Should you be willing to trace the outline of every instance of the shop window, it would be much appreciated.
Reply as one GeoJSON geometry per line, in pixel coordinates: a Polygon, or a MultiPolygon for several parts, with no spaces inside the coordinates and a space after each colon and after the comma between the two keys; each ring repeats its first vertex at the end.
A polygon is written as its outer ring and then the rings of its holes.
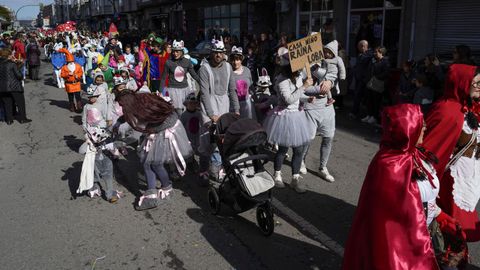
{"type": "Polygon", "coordinates": [[[352,12],[350,20],[350,44],[349,46],[350,50],[349,55],[355,55],[357,54],[356,50],[358,42],[361,40],[367,40],[371,48],[372,48],[381,44],[382,32],[383,15],[383,11],[361,11],[357,12],[352,12]]]}
{"type": "Polygon", "coordinates": [[[300,9],[301,13],[302,11],[304,12],[308,12],[310,11],[310,7],[311,5],[310,0],[301,0],[299,6],[300,4],[300,9]]]}
{"type": "Polygon", "coordinates": [[[211,18],[212,16],[212,8],[210,7],[208,7],[204,9],[204,17],[207,18],[211,18]]]}
{"type": "Polygon", "coordinates": [[[351,4],[351,8],[353,9],[370,8],[383,8],[384,2],[383,0],[352,0],[351,4]]]}
{"type": "Polygon", "coordinates": [[[389,58],[390,63],[393,67],[397,66],[397,61],[399,46],[399,37],[400,25],[399,23],[401,19],[401,10],[386,10],[385,21],[384,40],[383,44],[387,49],[387,55],[389,58]]]}
{"type": "Polygon", "coordinates": [[[215,6],[213,7],[212,8],[212,17],[219,17],[221,13],[221,9],[220,6],[215,6]]]}
{"type": "Polygon", "coordinates": [[[240,4],[235,4],[231,5],[231,16],[234,17],[240,17],[240,8],[241,8],[240,4]]]}
{"type": "Polygon", "coordinates": [[[322,11],[329,10],[333,9],[333,1],[331,0],[311,0],[312,2],[312,11],[322,11]]]}
{"type": "Polygon", "coordinates": [[[310,17],[307,13],[307,15],[300,15],[299,35],[299,37],[304,37],[308,35],[309,31],[309,23],[310,17]]]}
{"type": "Polygon", "coordinates": [[[321,11],[329,10],[333,9],[333,1],[331,0],[303,0],[301,1],[300,2],[300,12],[321,11]]]}
{"type": "Polygon", "coordinates": [[[225,6],[221,6],[220,9],[221,10],[220,13],[220,17],[229,17],[230,15],[230,6],[224,5],[225,6]]]}
{"type": "Polygon", "coordinates": [[[231,29],[231,35],[234,36],[240,37],[240,18],[232,18],[231,21],[230,25],[231,29]]]}
{"type": "Polygon", "coordinates": [[[241,4],[233,4],[231,5],[227,5],[217,6],[206,8],[204,12],[205,17],[204,24],[205,38],[210,39],[214,37],[219,38],[220,36],[231,35],[235,35],[238,39],[240,36],[240,28],[241,4]]]}
{"type": "Polygon", "coordinates": [[[388,0],[390,1],[385,1],[385,6],[387,9],[390,8],[397,8],[402,6],[402,0],[388,0]]]}

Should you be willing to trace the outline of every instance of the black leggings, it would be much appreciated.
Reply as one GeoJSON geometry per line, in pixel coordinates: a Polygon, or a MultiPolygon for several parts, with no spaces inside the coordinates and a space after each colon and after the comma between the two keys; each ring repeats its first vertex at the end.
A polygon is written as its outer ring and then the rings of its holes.
{"type": "Polygon", "coordinates": [[[25,120],[26,118],[25,102],[24,93],[22,92],[13,92],[9,93],[1,93],[0,97],[4,104],[5,110],[5,120],[8,121],[13,121],[13,113],[15,109],[15,104],[18,109],[18,120],[25,120]]]}
{"type": "Polygon", "coordinates": [[[40,66],[29,66],[29,73],[30,79],[34,80],[38,80],[39,78],[39,74],[40,66]]]}
{"type": "Polygon", "coordinates": [[[379,93],[372,90],[367,90],[367,102],[368,114],[369,116],[373,116],[378,121],[380,121],[380,111],[382,103],[383,95],[382,93],[379,93]]]}
{"type": "MultiPolygon", "coordinates": [[[[292,148],[293,152],[292,163],[292,175],[297,174],[299,174],[301,164],[303,157],[305,145],[301,145],[303,146],[294,147],[292,148]]],[[[279,148],[275,156],[274,161],[274,170],[276,171],[280,171],[286,155],[288,151],[289,147],[281,146],[279,146],[279,148]]]]}
{"type": "Polygon", "coordinates": [[[76,102],[80,102],[81,100],[80,92],[75,92],[73,93],[67,93],[68,95],[68,99],[70,103],[73,103],[74,101],[74,97],[76,101],[76,102]]]}

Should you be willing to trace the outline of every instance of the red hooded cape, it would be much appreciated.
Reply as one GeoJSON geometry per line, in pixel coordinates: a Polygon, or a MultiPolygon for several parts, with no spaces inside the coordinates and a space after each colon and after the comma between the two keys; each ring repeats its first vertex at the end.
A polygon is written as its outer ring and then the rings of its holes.
{"type": "Polygon", "coordinates": [[[384,132],[380,145],[380,149],[373,159],[369,167],[363,185],[351,230],[346,245],[342,269],[347,270],[401,270],[405,269],[414,270],[424,270],[439,269],[435,257],[426,223],[426,219],[419,191],[418,186],[412,178],[412,172],[414,168],[414,158],[419,159],[416,144],[420,135],[423,124],[423,117],[419,105],[407,104],[401,104],[384,109],[382,121],[384,132]]]}
{"type": "Polygon", "coordinates": [[[477,211],[469,212],[462,210],[454,203],[453,194],[452,195],[454,180],[446,167],[449,161],[462,130],[466,105],[470,90],[470,86],[476,70],[475,66],[459,64],[455,64],[450,67],[445,84],[445,96],[432,107],[427,119],[427,130],[424,142],[424,147],[435,154],[438,158],[439,162],[436,166],[437,173],[440,180],[440,191],[437,203],[442,211],[456,219],[466,234],[466,241],[471,242],[480,241],[480,223],[478,219],[477,211]]]}
{"type": "Polygon", "coordinates": [[[453,64],[448,71],[445,83],[445,92],[443,97],[432,106],[429,113],[426,118],[427,128],[423,145],[426,149],[435,154],[439,160],[438,164],[434,165],[439,179],[441,180],[448,162],[461,133],[464,120],[464,113],[463,108],[466,104],[470,89],[470,85],[477,67],[463,64],[453,64]]]}

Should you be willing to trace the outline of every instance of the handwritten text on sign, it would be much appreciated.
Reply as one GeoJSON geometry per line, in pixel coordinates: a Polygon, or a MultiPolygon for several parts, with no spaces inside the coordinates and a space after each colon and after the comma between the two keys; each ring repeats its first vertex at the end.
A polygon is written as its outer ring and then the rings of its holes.
{"type": "Polygon", "coordinates": [[[289,52],[289,56],[291,68],[293,72],[304,68],[307,64],[309,65],[320,62],[323,58],[323,49],[322,42],[320,34],[316,34],[292,42],[287,45],[289,52]]]}

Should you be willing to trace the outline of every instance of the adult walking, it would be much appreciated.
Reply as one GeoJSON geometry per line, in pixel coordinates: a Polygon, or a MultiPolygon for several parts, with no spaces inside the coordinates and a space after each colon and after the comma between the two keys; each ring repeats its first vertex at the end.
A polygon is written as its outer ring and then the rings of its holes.
{"type": "Polygon", "coordinates": [[[367,107],[368,113],[366,117],[360,121],[371,124],[376,124],[380,119],[380,109],[382,104],[383,94],[385,90],[385,81],[387,80],[389,72],[389,61],[385,56],[387,52],[386,47],[380,46],[375,48],[373,61],[370,66],[370,78],[366,86],[368,91],[366,92],[367,98],[367,107]]]}
{"type": "Polygon", "coordinates": [[[211,170],[214,177],[218,177],[219,169],[221,165],[220,156],[215,150],[216,146],[211,143],[209,128],[212,124],[217,122],[218,118],[222,115],[231,111],[239,114],[239,104],[237,95],[235,82],[231,65],[225,61],[225,54],[226,50],[223,41],[213,39],[211,47],[211,53],[209,59],[203,59],[199,70],[200,84],[200,99],[203,122],[201,133],[199,149],[200,157],[200,176],[201,180],[200,184],[206,186],[209,182],[210,173],[209,169],[212,159],[216,161],[215,166],[216,170],[211,170]]]}
{"type": "Polygon", "coordinates": [[[252,104],[250,92],[250,88],[253,84],[252,77],[250,69],[242,65],[244,58],[243,53],[243,49],[240,47],[232,46],[231,53],[229,59],[230,64],[232,65],[233,73],[232,75],[235,81],[237,96],[239,101],[240,109],[240,117],[244,118],[255,119],[255,112],[252,104]]]}
{"type": "Polygon", "coordinates": [[[292,179],[290,185],[296,192],[301,193],[306,192],[303,184],[300,180],[300,167],[302,162],[304,150],[306,146],[311,140],[314,127],[308,121],[304,111],[299,109],[300,100],[306,88],[312,85],[312,79],[307,79],[303,84],[300,72],[292,72],[290,66],[288,55],[288,49],[281,47],[278,51],[280,69],[280,73],[275,79],[274,87],[279,97],[278,105],[273,109],[273,113],[265,119],[264,126],[267,132],[269,143],[278,145],[278,150],[275,155],[274,161],[275,181],[275,185],[280,188],[285,187],[281,173],[281,168],[289,148],[293,148],[292,167],[292,179]]]}
{"type": "Polygon", "coordinates": [[[31,80],[39,80],[39,73],[41,61],[40,62],[40,57],[41,53],[38,44],[34,38],[31,38],[29,43],[26,48],[26,58],[28,66],[29,72],[29,76],[31,80]]]}
{"type": "MultiPolygon", "coordinates": [[[[329,182],[334,182],[334,178],[327,169],[327,165],[330,155],[333,143],[333,139],[335,132],[335,112],[334,107],[328,104],[328,93],[331,91],[338,80],[338,75],[340,68],[338,59],[336,59],[338,47],[337,41],[333,41],[323,47],[331,52],[335,58],[323,60],[318,67],[313,72],[313,76],[317,79],[318,83],[315,87],[315,95],[309,101],[304,103],[304,108],[308,119],[311,125],[316,128],[312,130],[311,139],[313,140],[317,134],[322,138],[322,141],[320,149],[320,160],[319,173],[320,177],[329,182]]],[[[307,174],[307,169],[303,160],[300,173],[307,174]]],[[[303,159],[306,157],[309,146],[305,148],[303,159]]]]}
{"type": "Polygon", "coordinates": [[[349,113],[350,118],[358,118],[360,111],[360,107],[365,94],[366,85],[368,81],[369,77],[369,67],[373,56],[371,51],[369,49],[369,45],[366,40],[362,40],[358,42],[357,48],[359,53],[356,59],[356,63],[354,67],[355,88],[354,95],[354,102],[352,110],[350,114],[349,113]]]}
{"type": "Polygon", "coordinates": [[[12,50],[6,48],[1,50],[0,51],[0,98],[4,105],[5,111],[6,123],[10,126],[13,122],[14,103],[18,109],[18,121],[21,123],[27,123],[32,121],[26,117],[24,90],[22,83],[23,76],[20,70],[21,63],[13,57],[12,50]]]}

